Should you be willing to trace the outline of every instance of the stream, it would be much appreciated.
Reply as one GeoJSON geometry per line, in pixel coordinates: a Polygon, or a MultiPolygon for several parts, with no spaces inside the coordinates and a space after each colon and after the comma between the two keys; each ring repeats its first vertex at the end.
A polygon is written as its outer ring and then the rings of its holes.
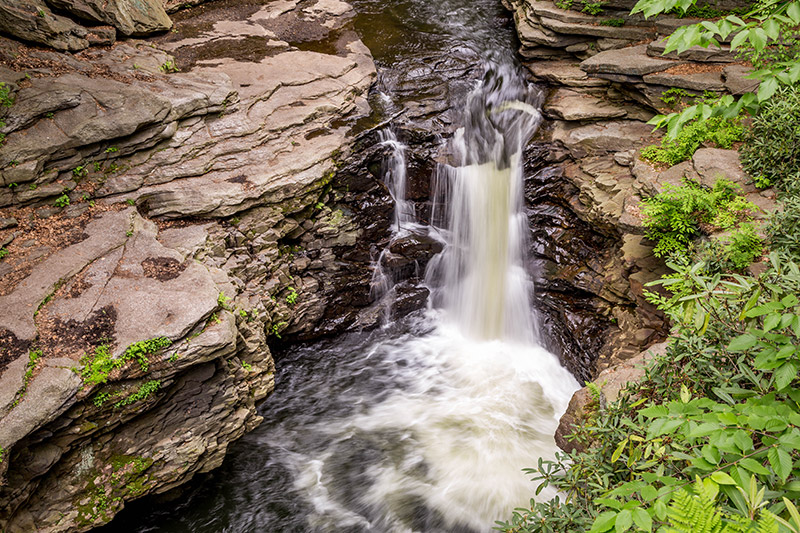
{"type": "MultiPolygon", "coordinates": [[[[533,288],[526,255],[528,224],[523,208],[521,152],[540,124],[541,94],[522,79],[516,59],[513,27],[498,0],[399,0],[355,0],[357,30],[374,55],[381,73],[378,88],[388,107],[405,108],[418,119],[452,129],[447,165],[440,163],[431,177],[433,198],[429,224],[415,220],[413,206],[404,202],[405,152],[390,129],[381,138],[396,148],[386,171],[397,202],[394,232],[421,232],[444,243],[444,250],[429,263],[424,280],[432,292],[428,308],[370,332],[354,333],[276,353],[276,390],[259,409],[264,423],[232,446],[225,463],[178,499],[168,503],[133,503],[103,530],[119,532],[485,532],[531,498],[536,487],[521,470],[536,465],[540,457],[552,458],[557,449],[552,435],[578,383],[541,344],[532,298],[533,288]]],[[[555,495],[545,489],[542,499],[555,495]]]]}

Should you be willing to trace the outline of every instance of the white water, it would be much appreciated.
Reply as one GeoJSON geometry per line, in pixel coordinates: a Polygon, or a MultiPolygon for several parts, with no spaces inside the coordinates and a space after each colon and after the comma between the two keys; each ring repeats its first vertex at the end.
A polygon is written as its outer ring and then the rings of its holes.
{"type": "MultiPolygon", "coordinates": [[[[366,353],[364,364],[391,366],[396,387],[377,402],[367,397],[355,398],[358,413],[343,419],[321,422],[316,429],[329,443],[323,452],[311,457],[300,454],[293,459],[297,488],[308,496],[315,509],[310,521],[317,530],[414,531],[488,531],[496,520],[508,517],[513,508],[526,505],[536,488],[520,469],[536,465],[540,457],[553,458],[556,448],[552,434],[578,383],[538,342],[530,296],[533,288],[525,267],[527,221],[523,211],[521,151],[540,122],[536,94],[530,94],[511,66],[494,67],[468,99],[465,126],[453,139],[453,164],[440,166],[435,177],[434,232],[447,242],[446,250],[431,262],[427,278],[442,309],[429,311],[422,320],[432,331],[424,335],[386,340],[375,345],[366,353]],[[357,496],[336,496],[347,491],[335,474],[342,449],[366,440],[376,452],[360,473],[357,496]],[[427,516],[422,527],[419,516],[427,516]]],[[[413,204],[405,198],[404,148],[390,132],[381,139],[394,148],[387,181],[396,202],[395,233],[421,228],[414,221],[413,204]]],[[[543,491],[542,499],[554,494],[543,491]]]]}

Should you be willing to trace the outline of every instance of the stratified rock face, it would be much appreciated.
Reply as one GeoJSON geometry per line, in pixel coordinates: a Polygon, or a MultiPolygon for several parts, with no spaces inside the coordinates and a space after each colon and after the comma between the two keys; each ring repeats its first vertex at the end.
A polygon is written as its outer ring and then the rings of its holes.
{"type": "Polygon", "coordinates": [[[172,22],[166,12],[162,3],[158,0],[47,0],[52,6],[70,13],[81,19],[95,23],[108,24],[114,27],[122,34],[128,36],[139,36],[167,30],[172,27],[172,22]]]}
{"type": "Polygon", "coordinates": [[[89,46],[89,42],[86,38],[88,31],[70,19],[53,13],[42,0],[1,0],[0,5],[0,32],[31,42],[52,47],[57,50],[68,51],[76,51],[85,49],[89,46]]]}
{"type": "Polygon", "coordinates": [[[113,0],[109,1],[79,0],[0,0],[0,32],[25,41],[47,46],[62,51],[77,51],[86,49],[91,45],[108,45],[115,41],[117,31],[126,36],[142,36],[169,30],[173,24],[160,0],[113,0]],[[53,13],[51,7],[59,13],[53,13]]]}
{"type": "MultiPolygon", "coordinates": [[[[348,4],[327,0],[314,3],[276,2],[229,11],[218,5],[211,24],[190,19],[156,43],[128,41],[103,50],[67,55],[29,48],[0,37],[0,80],[13,90],[14,105],[0,108],[6,139],[0,147],[0,246],[11,253],[0,260],[0,304],[6,310],[0,328],[0,529],[7,531],[83,531],[109,521],[127,500],[173,488],[221,463],[228,445],[260,422],[254,405],[273,389],[273,363],[266,339],[312,338],[378,322],[369,294],[371,243],[387,241],[392,198],[370,169],[379,169],[385,153],[369,129],[356,138],[346,135],[354,122],[368,110],[364,95],[377,75],[370,55],[347,24],[352,15],[348,4]],[[279,35],[290,17],[311,44],[285,42],[279,35]],[[318,39],[336,43],[318,52],[318,39]]],[[[418,262],[431,253],[430,244],[418,243],[397,251],[418,262]]],[[[89,20],[97,6],[89,2],[68,8],[89,20]]],[[[398,292],[407,308],[420,305],[418,292],[398,292]]]]}

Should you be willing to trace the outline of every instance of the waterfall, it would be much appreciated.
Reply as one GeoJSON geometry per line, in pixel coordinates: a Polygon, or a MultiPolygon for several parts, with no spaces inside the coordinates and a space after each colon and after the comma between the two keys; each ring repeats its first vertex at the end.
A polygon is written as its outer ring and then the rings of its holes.
{"type": "Polygon", "coordinates": [[[391,152],[384,170],[384,179],[394,202],[394,222],[392,230],[394,234],[400,233],[408,229],[409,225],[416,222],[415,208],[413,202],[408,199],[406,193],[407,172],[406,161],[406,146],[397,139],[396,135],[392,129],[387,128],[380,131],[379,136],[381,144],[390,148],[391,152]]]}
{"type": "MultiPolygon", "coordinates": [[[[552,459],[557,451],[553,435],[578,383],[538,341],[531,299],[532,285],[525,267],[527,223],[523,205],[522,150],[539,125],[539,94],[528,88],[511,62],[488,64],[486,74],[465,101],[463,126],[451,140],[449,162],[435,170],[430,227],[415,221],[413,204],[406,199],[405,148],[389,130],[380,139],[390,150],[385,169],[387,184],[396,202],[393,228],[396,235],[428,231],[446,245],[430,262],[424,277],[433,297],[430,308],[395,322],[392,328],[344,335],[332,341],[293,348],[280,358],[275,393],[262,409],[263,423],[242,441],[230,467],[203,499],[198,495],[186,528],[174,531],[286,531],[374,533],[481,533],[490,531],[494,521],[508,518],[515,507],[527,507],[537,487],[521,469],[536,466],[541,458],[552,459]]],[[[376,269],[375,285],[385,292],[391,288],[391,277],[376,269]]],[[[548,486],[535,497],[545,501],[556,495],[548,486]]],[[[162,515],[158,531],[171,516],[171,508],[162,515]]]]}
{"type": "Polygon", "coordinates": [[[453,143],[453,165],[439,165],[434,181],[433,223],[446,238],[448,245],[441,257],[429,267],[428,279],[432,286],[441,280],[436,296],[457,323],[464,334],[479,339],[513,339],[530,343],[536,340],[535,329],[530,300],[532,286],[525,268],[527,221],[523,208],[522,150],[542,120],[538,108],[541,98],[539,91],[527,88],[511,64],[500,64],[488,69],[481,84],[471,93],[467,101],[465,125],[457,131],[453,143]]]}

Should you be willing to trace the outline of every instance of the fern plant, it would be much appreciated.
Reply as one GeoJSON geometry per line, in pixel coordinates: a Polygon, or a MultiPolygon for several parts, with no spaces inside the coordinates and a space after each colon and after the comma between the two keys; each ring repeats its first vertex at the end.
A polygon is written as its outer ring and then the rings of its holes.
{"type": "Polygon", "coordinates": [[[756,521],[741,515],[732,515],[725,512],[717,506],[716,499],[719,489],[715,483],[703,483],[698,476],[694,484],[692,492],[680,488],[674,495],[667,512],[668,524],[664,529],[665,533],[778,533],[778,525],[773,515],[765,513],[756,521]]]}

